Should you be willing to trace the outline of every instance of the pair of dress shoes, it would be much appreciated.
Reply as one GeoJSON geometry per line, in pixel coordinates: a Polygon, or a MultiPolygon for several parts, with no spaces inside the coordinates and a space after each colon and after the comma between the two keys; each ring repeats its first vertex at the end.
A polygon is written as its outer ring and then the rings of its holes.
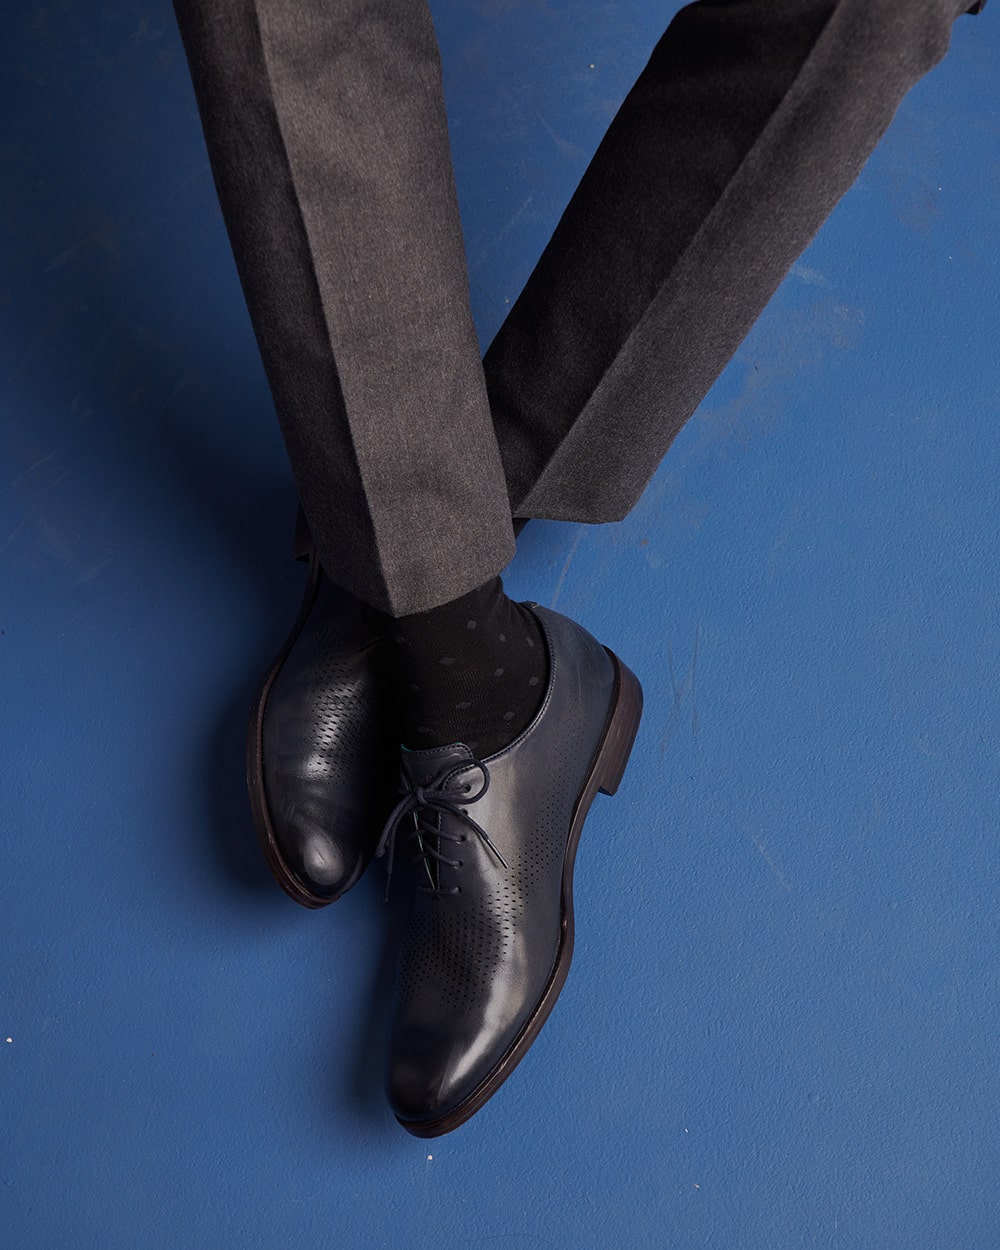
{"type": "Polygon", "coordinates": [[[529,728],[501,752],[480,760],[463,744],[418,751],[400,750],[384,669],[383,643],[361,603],[325,580],[313,555],[303,607],[290,637],[262,683],[249,721],[248,780],[255,825],[272,874],[293,900],[313,909],[334,901],[356,882],[374,853],[386,855],[389,873],[406,874],[411,903],[402,944],[387,1075],[387,1096],[398,1121],[415,1136],[434,1137],[460,1126],[494,1094],[537,1037],[566,979],[573,947],[573,865],[584,820],[597,791],[614,794],[625,768],[641,715],[642,693],[635,676],[576,622],[530,603],[548,647],[549,686],[529,728]],[[413,857],[397,855],[404,840],[412,844],[413,857]]]}

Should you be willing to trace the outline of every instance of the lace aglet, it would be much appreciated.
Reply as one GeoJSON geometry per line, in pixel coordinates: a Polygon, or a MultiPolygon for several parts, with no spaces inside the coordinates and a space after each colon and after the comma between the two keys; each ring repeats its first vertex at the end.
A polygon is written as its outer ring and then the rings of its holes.
{"type": "Polygon", "coordinates": [[[484,834],[484,838],[489,849],[505,870],[509,871],[509,865],[501,853],[489,837],[484,834]]]}

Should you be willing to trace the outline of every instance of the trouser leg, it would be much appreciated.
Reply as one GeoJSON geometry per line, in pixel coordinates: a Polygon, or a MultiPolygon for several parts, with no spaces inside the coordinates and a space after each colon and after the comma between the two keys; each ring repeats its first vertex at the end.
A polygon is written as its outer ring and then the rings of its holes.
{"type": "Polygon", "coordinates": [[[510,513],[592,521],[616,519],[630,509],[670,442],[724,366],[784,275],[858,172],[908,88],[943,55],[962,0],[703,0],[678,14],[610,129],[541,260],[486,357],[492,428],[475,343],[433,34],[423,0],[175,0],[225,219],[298,485],[321,558],[330,576],[369,602],[397,614],[441,603],[490,578],[511,555],[510,513]]]}
{"type": "Polygon", "coordinates": [[[498,572],[514,552],[510,513],[469,304],[465,262],[442,98],[438,49],[424,0],[175,0],[174,6],[187,55],[223,214],[305,513],[327,575],[374,606],[398,614],[427,608],[460,595],[498,572]]]}
{"type": "Polygon", "coordinates": [[[739,345],[785,274],[855,178],[909,88],[946,53],[953,19],[970,7],[970,0],[703,0],[679,12],[617,115],[536,268],[486,355],[484,367],[514,515],[597,522],[619,519],[632,507],[671,442],[739,345]]]}

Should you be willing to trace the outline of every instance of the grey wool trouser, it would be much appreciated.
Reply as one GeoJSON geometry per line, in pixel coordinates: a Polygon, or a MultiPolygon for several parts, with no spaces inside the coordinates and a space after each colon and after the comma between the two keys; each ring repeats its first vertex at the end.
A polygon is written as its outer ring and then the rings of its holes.
{"type": "Polygon", "coordinates": [[[715,380],[782,279],[861,169],[907,91],[947,50],[953,21],[973,0],[701,0],[678,12],[616,116],[520,297],[481,362],[472,320],[434,32],[425,0],[174,0],[224,217],[303,506],[327,576],[380,610],[398,615],[434,607],[490,579],[513,555],[512,516],[598,522],[619,519],[633,506],[675,435],[715,380]]]}

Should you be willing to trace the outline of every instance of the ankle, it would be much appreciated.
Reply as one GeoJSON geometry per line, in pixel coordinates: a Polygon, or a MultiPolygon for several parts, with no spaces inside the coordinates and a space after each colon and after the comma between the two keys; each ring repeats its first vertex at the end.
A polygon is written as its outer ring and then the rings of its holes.
{"type": "Polygon", "coordinates": [[[500,579],[496,578],[448,604],[420,613],[389,620],[386,633],[392,644],[395,693],[402,713],[404,743],[411,748],[427,748],[462,741],[482,757],[494,754],[519,736],[535,716],[543,698],[547,676],[547,654],[542,630],[532,611],[505,596],[500,579]]]}

